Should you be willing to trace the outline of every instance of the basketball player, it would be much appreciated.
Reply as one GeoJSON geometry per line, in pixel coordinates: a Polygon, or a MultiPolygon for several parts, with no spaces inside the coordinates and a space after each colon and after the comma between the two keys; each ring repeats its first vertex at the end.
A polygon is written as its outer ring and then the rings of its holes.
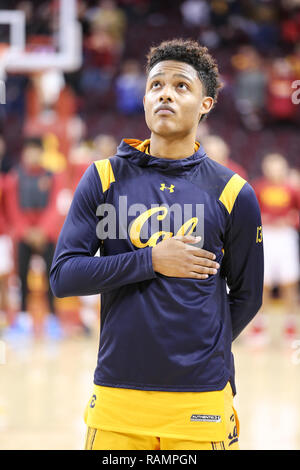
{"type": "Polygon", "coordinates": [[[216,101],[220,83],[217,65],[206,49],[196,42],[174,39],[151,49],[148,56],[147,79],[144,101],[145,116],[151,137],[144,141],[126,139],[122,141],[114,157],[92,163],[81,179],[59,239],[51,271],[51,286],[58,297],[101,293],[101,337],[93,393],[86,409],[85,420],[88,426],[86,448],[105,450],[238,449],[238,421],[233,406],[233,397],[235,393],[234,364],[231,348],[232,342],[256,314],[261,305],[263,278],[263,254],[260,211],[253,189],[246,181],[229,169],[208,158],[199,142],[195,141],[198,124],[209,112],[216,101]],[[93,257],[100,246],[101,257],[93,257]],[[183,214],[178,224],[179,208],[183,214]]]}

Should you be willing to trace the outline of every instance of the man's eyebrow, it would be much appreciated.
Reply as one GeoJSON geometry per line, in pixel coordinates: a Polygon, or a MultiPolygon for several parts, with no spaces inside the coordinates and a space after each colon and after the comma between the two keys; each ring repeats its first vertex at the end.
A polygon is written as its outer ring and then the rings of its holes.
{"type": "Polygon", "coordinates": [[[190,77],[186,75],[181,73],[176,73],[178,74],[174,74],[174,77],[178,77],[183,78],[191,82],[192,82],[192,78],[190,78],[190,77]]]}
{"type": "MultiPolygon", "coordinates": [[[[186,75],[181,73],[177,73],[172,76],[177,77],[183,78],[191,82],[192,82],[192,79],[186,75]]],[[[158,72],[151,77],[148,78],[151,80],[159,76],[164,76],[165,74],[161,72],[158,72]]]]}
{"type": "Polygon", "coordinates": [[[164,74],[160,72],[159,72],[155,74],[151,77],[148,78],[151,80],[157,77],[158,76],[163,76],[164,74]]]}

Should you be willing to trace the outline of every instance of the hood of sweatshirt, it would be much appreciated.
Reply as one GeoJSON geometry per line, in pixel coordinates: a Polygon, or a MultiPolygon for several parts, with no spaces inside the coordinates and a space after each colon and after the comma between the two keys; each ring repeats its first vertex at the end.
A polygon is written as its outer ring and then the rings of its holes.
{"type": "Polygon", "coordinates": [[[120,144],[117,150],[117,156],[127,159],[131,163],[143,167],[150,167],[159,171],[170,173],[182,173],[189,170],[203,161],[207,156],[203,148],[199,142],[195,142],[195,153],[188,157],[176,160],[156,157],[149,154],[148,150],[150,143],[150,139],[143,141],[135,139],[123,139],[120,144]]]}

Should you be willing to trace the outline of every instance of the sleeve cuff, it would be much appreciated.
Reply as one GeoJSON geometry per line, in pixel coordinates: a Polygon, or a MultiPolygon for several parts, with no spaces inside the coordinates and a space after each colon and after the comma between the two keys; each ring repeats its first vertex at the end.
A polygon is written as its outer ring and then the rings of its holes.
{"type": "Polygon", "coordinates": [[[157,278],[157,275],[153,268],[152,257],[152,247],[146,247],[144,250],[146,259],[145,266],[147,266],[147,269],[150,280],[152,278],[157,278]]]}

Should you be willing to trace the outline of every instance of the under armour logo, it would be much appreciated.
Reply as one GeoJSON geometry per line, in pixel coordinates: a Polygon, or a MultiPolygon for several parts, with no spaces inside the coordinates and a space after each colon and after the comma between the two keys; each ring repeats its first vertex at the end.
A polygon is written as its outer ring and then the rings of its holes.
{"type": "Polygon", "coordinates": [[[160,187],[160,190],[163,191],[166,189],[168,189],[170,193],[174,192],[174,188],[175,186],[173,184],[169,187],[164,184],[166,183],[162,183],[160,187]]]}

